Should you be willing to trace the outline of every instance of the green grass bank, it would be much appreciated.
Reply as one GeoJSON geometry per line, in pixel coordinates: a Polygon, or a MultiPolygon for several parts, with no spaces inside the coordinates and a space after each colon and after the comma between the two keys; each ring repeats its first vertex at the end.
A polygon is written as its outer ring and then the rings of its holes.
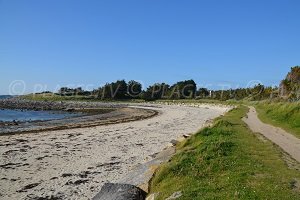
{"type": "Polygon", "coordinates": [[[186,141],[177,145],[177,152],[174,156],[171,161],[161,166],[151,181],[150,193],[159,193],[158,199],[165,199],[177,191],[182,191],[183,195],[178,200],[205,199],[290,199],[300,199],[300,191],[299,187],[300,179],[300,173],[294,168],[289,168],[283,157],[281,150],[268,141],[263,139],[250,131],[241,119],[247,113],[248,107],[240,106],[237,108],[227,113],[226,115],[215,120],[215,124],[210,128],[203,129],[186,141]]]}

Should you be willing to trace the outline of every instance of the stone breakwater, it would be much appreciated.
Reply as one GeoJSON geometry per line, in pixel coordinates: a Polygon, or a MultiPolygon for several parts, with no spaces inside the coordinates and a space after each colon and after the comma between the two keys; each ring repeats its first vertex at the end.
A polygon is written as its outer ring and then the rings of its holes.
{"type": "Polygon", "coordinates": [[[126,106],[125,104],[121,104],[98,102],[92,102],[70,101],[35,101],[18,98],[12,98],[8,99],[0,99],[0,109],[15,109],[42,110],[67,110],[71,111],[74,109],[97,108],[117,108],[126,106]]]}

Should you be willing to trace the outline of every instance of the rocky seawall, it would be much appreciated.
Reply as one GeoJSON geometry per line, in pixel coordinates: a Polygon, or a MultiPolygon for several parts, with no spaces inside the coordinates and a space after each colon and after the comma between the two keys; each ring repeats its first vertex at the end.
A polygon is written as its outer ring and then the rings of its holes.
{"type": "Polygon", "coordinates": [[[18,109],[39,110],[69,110],[76,109],[97,108],[117,108],[127,106],[123,104],[110,103],[98,102],[92,102],[70,101],[36,101],[28,100],[16,97],[14,98],[4,99],[0,99],[0,109],[18,109]]]}

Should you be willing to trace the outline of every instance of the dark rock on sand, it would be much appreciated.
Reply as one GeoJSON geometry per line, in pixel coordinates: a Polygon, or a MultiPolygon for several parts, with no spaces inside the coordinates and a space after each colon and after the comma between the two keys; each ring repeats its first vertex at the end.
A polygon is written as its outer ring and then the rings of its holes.
{"type": "Polygon", "coordinates": [[[63,193],[59,193],[55,195],[42,196],[44,197],[37,196],[33,194],[27,195],[28,196],[24,199],[27,200],[62,200],[66,199],[65,195],[63,193]]]}
{"type": "Polygon", "coordinates": [[[89,180],[87,179],[78,179],[80,180],[73,181],[69,181],[65,184],[68,185],[73,185],[77,186],[78,185],[87,183],[89,180]]]}
{"type": "Polygon", "coordinates": [[[122,184],[106,183],[102,188],[100,192],[92,199],[95,200],[145,200],[147,195],[146,192],[135,186],[126,184],[122,184]]]}
{"type": "Polygon", "coordinates": [[[26,192],[26,191],[38,186],[40,183],[35,183],[27,185],[20,190],[16,191],[19,192],[26,192]]]}

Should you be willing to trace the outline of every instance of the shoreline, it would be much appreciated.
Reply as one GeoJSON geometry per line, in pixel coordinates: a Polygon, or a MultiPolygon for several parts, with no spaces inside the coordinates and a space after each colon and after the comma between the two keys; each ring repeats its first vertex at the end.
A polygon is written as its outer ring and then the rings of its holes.
{"type": "Polygon", "coordinates": [[[159,115],[157,111],[148,109],[133,107],[126,105],[107,103],[73,102],[61,102],[57,104],[57,102],[48,102],[42,101],[42,102],[14,99],[5,99],[4,101],[0,101],[0,108],[5,109],[32,110],[30,109],[49,111],[61,111],[73,113],[83,113],[83,115],[64,118],[63,119],[26,121],[22,122],[17,121],[7,122],[0,122],[0,137],[6,135],[10,135],[30,133],[35,133],[47,131],[51,131],[71,129],[92,127],[113,124],[129,122],[150,118],[159,115]],[[49,110],[49,106],[53,105],[52,110],[49,110]],[[20,105],[16,103],[20,101],[20,105]],[[68,111],[65,110],[67,106],[68,111]],[[36,106],[38,103],[38,109],[36,106]],[[62,109],[64,110],[57,110],[62,109]]]}
{"type": "Polygon", "coordinates": [[[9,135],[0,137],[0,184],[4,186],[0,191],[0,198],[20,199],[35,198],[80,199],[90,199],[98,193],[105,182],[120,182],[129,174],[139,166],[150,161],[172,141],[185,134],[189,134],[194,133],[202,127],[206,123],[228,111],[228,108],[221,108],[216,106],[206,107],[197,107],[166,105],[145,106],[137,105],[132,105],[140,108],[156,110],[159,114],[154,117],[129,123],[125,123],[109,124],[105,126],[100,126],[52,131],[45,131],[38,134],[25,134],[9,135]]]}
{"type": "MultiPolygon", "coordinates": [[[[0,127],[0,137],[5,136],[18,135],[34,133],[37,133],[49,131],[71,130],[73,129],[90,128],[100,126],[104,126],[122,123],[128,123],[130,122],[143,120],[154,117],[160,113],[152,110],[151,112],[145,113],[141,115],[131,116],[126,117],[122,118],[112,118],[108,120],[91,121],[87,121],[80,124],[72,123],[74,124],[67,124],[63,122],[62,122],[63,124],[59,126],[40,128],[41,129],[26,130],[23,129],[19,131],[3,132],[1,132],[1,124],[0,127]]],[[[16,125],[12,124],[11,129],[15,129],[16,125]]],[[[47,121],[41,121],[46,123],[55,120],[51,120],[47,121]]],[[[65,120],[63,119],[59,121],[61,121],[65,120]]],[[[42,122],[37,122],[40,123],[42,122]]]]}
{"type": "Polygon", "coordinates": [[[13,121],[11,126],[0,126],[0,137],[4,136],[22,134],[26,134],[44,132],[49,131],[68,130],[84,128],[89,128],[99,126],[105,126],[113,124],[125,123],[142,120],[154,117],[160,113],[158,111],[152,110],[136,108],[123,108],[110,113],[95,115],[90,115],[75,117],[68,118],[56,120],[38,121],[33,121],[29,123],[24,123],[16,125],[13,121]]]}

